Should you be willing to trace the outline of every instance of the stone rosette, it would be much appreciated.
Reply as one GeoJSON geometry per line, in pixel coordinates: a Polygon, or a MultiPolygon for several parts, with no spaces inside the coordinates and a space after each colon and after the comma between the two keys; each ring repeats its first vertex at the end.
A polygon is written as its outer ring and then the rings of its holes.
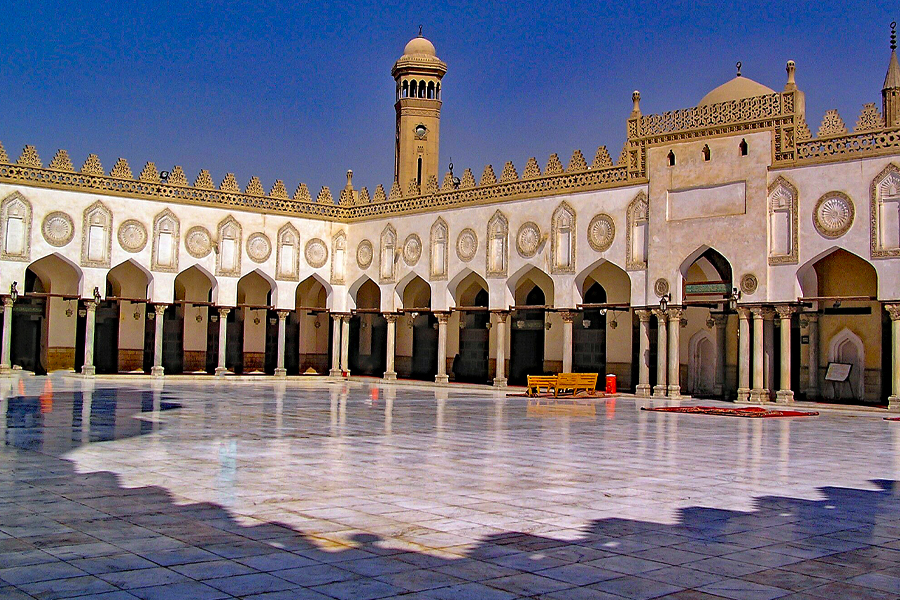
{"type": "Polygon", "coordinates": [[[615,238],[615,225],[611,216],[607,214],[598,214],[593,217],[588,226],[588,241],[592,249],[598,252],[604,252],[610,248],[615,238]]]}
{"type": "Polygon", "coordinates": [[[248,257],[256,263],[262,263],[269,259],[272,250],[272,246],[268,237],[264,233],[256,232],[249,236],[246,243],[246,249],[248,257]]]}
{"type": "Polygon", "coordinates": [[[755,275],[751,273],[747,273],[742,276],[740,280],[740,289],[743,294],[751,295],[755,293],[758,287],[758,279],[755,275]]]}
{"type": "Polygon", "coordinates": [[[660,298],[668,293],[670,288],[668,280],[664,278],[660,278],[655,281],[654,286],[654,291],[656,295],[660,298]]]}
{"type": "Polygon", "coordinates": [[[118,230],[118,241],[120,246],[125,250],[132,253],[140,252],[146,246],[148,239],[148,233],[145,225],[139,221],[134,219],[128,219],[121,224],[118,230]]]}
{"type": "Polygon", "coordinates": [[[304,253],[306,261],[312,268],[321,268],[326,264],[328,257],[328,249],[324,241],[318,238],[313,238],[307,242],[304,253]]]}
{"type": "Polygon", "coordinates": [[[74,221],[71,216],[64,212],[60,211],[55,211],[46,215],[42,224],[42,233],[45,240],[51,245],[57,247],[61,247],[70,243],[74,236],[74,221]]]}
{"type": "Polygon", "coordinates": [[[813,213],[814,224],[818,232],[825,237],[832,239],[843,236],[852,226],[855,215],[854,205],[850,197],[841,192],[833,191],[824,195],[818,200],[813,213]]]}
{"type": "Polygon", "coordinates": [[[422,250],[422,243],[420,237],[416,234],[410,234],[405,240],[403,248],[403,256],[404,260],[408,266],[415,266],[418,262],[421,256],[422,250]]]}
{"type": "Polygon", "coordinates": [[[478,241],[476,232],[470,228],[465,228],[460,233],[457,240],[457,255],[460,260],[467,263],[473,259],[477,251],[478,241]]]}
{"type": "Polygon", "coordinates": [[[357,246],[356,258],[358,267],[363,270],[367,269],[372,264],[374,253],[373,245],[370,240],[364,239],[357,246]]]}
{"type": "Polygon", "coordinates": [[[522,224],[519,228],[516,237],[516,249],[520,256],[524,258],[531,258],[537,253],[541,240],[541,232],[539,226],[533,222],[529,221],[522,224]]]}
{"type": "Polygon", "coordinates": [[[211,234],[204,226],[194,226],[189,229],[185,236],[185,247],[188,253],[193,257],[199,259],[204,258],[209,255],[212,250],[211,234]]]}

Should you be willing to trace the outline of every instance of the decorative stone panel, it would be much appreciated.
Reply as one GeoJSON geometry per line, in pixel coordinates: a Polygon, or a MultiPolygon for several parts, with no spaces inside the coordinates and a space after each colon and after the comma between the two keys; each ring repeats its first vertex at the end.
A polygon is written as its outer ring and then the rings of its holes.
{"type": "Polygon", "coordinates": [[[448,269],[448,251],[449,229],[448,225],[442,218],[438,218],[432,226],[430,234],[430,279],[434,281],[447,279],[448,269]]]}
{"type": "Polygon", "coordinates": [[[589,244],[594,251],[598,252],[604,252],[610,248],[615,238],[615,226],[613,218],[610,215],[601,213],[594,216],[588,225],[587,236],[589,244]]]}
{"type": "Polygon", "coordinates": [[[523,258],[532,258],[537,252],[541,243],[541,232],[539,226],[535,223],[531,221],[527,221],[520,226],[516,236],[516,248],[519,255],[523,258]]]}
{"type": "Polygon", "coordinates": [[[300,237],[298,230],[291,223],[287,223],[278,230],[277,235],[276,274],[276,280],[293,281],[299,281],[299,259],[300,237]]]}
{"type": "Polygon", "coordinates": [[[260,232],[256,232],[249,235],[246,244],[246,249],[248,257],[255,263],[263,263],[268,260],[271,254],[272,248],[271,242],[265,234],[260,232]]]}
{"type": "Polygon", "coordinates": [[[649,204],[645,192],[641,191],[629,204],[626,213],[626,270],[645,270],[647,266],[647,251],[649,219],[649,204]]]}
{"type": "Polygon", "coordinates": [[[488,222],[487,229],[486,276],[490,278],[503,278],[507,276],[508,266],[508,232],[509,226],[508,219],[501,211],[497,210],[488,222]]]}
{"type": "Polygon", "coordinates": [[[331,276],[330,280],[333,285],[343,285],[345,278],[346,252],[347,246],[347,237],[345,232],[342,230],[333,236],[332,244],[331,276]]]}
{"type": "Polygon", "coordinates": [[[29,262],[31,245],[32,208],[30,203],[20,192],[15,192],[3,200],[0,206],[0,233],[0,258],[7,260],[29,262]]]}
{"type": "Polygon", "coordinates": [[[403,257],[406,264],[411,267],[416,265],[421,257],[422,249],[422,244],[421,240],[417,234],[413,233],[408,236],[404,242],[403,249],[403,257]]]}
{"type": "Polygon", "coordinates": [[[813,214],[814,225],[819,233],[826,238],[835,239],[841,237],[849,230],[853,223],[855,215],[855,209],[852,201],[849,196],[842,192],[832,191],[823,195],[816,204],[813,214]]]}
{"type": "Polygon", "coordinates": [[[371,265],[373,260],[374,254],[373,246],[370,240],[366,239],[360,241],[357,247],[356,258],[358,267],[362,270],[368,269],[371,265]]]}
{"type": "Polygon", "coordinates": [[[83,214],[81,265],[87,267],[110,268],[111,245],[112,241],[111,236],[113,215],[109,208],[99,200],[86,209],[83,214]]]}
{"type": "Polygon", "coordinates": [[[217,228],[217,240],[218,252],[216,256],[216,276],[240,276],[241,270],[242,248],[242,227],[234,217],[228,216],[220,222],[217,228]]]}
{"type": "Polygon", "coordinates": [[[154,218],[152,255],[151,260],[151,269],[155,271],[168,272],[178,272],[179,258],[180,221],[171,210],[165,209],[154,218]]]}
{"type": "Polygon", "coordinates": [[[753,273],[747,273],[742,276],[740,280],[740,289],[743,294],[748,295],[754,294],[758,288],[758,279],[753,273]]]}
{"type": "Polygon", "coordinates": [[[148,233],[145,225],[136,219],[128,219],[120,224],[117,235],[117,239],[119,244],[122,249],[128,252],[135,253],[142,251],[146,246],[148,239],[148,233]]]}
{"type": "Polygon", "coordinates": [[[900,168],[894,164],[888,164],[872,181],[870,187],[870,248],[872,258],[887,258],[900,256],[900,168]]]}
{"type": "Polygon", "coordinates": [[[326,244],[321,238],[312,238],[306,244],[304,254],[305,259],[308,265],[313,268],[321,268],[327,263],[328,257],[328,249],[326,244]]]}
{"type": "Polygon", "coordinates": [[[470,228],[465,228],[460,233],[457,240],[456,249],[458,258],[464,262],[468,262],[473,259],[477,251],[478,241],[476,232],[470,228]]]}
{"type": "Polygon", "coordinates": [[[554,211],[551,221],[551,273],[555,274],[566,273],[574,273],[576,268],[576,214],[573,208],[566,202],[562,202],[554,211]]]}
{"type": "Polygon", "coordinates": [[[799,195],[796,187],[780,175],[768,188],[769,244],[769,252],[768,261],[769,265],[786,264],[797,264],[799,256],[799,195]]]}
{"type": "Polygon", "coordinates": [[[395,281],[395,267],[397,244],[397,236],[396,231],[392,225],[388,224],[383,230],[380,237],[379,283],[391,283],[395,281]]]}

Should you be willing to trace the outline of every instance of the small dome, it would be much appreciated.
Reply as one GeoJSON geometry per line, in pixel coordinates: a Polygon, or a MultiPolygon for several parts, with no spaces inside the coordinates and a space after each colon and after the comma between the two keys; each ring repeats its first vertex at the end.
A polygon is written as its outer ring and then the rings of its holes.
{"type": "Polygon", "coordinates": [[[766,95],[776,93],[766,86],[740,75],[714,89],[704,96],[698,104],[700,106],[732,101],[758,96],[766,95]]]}
{"type": "Polygon", "coordinates": [[[427,39],[420,35],[411,40],[406,46],[403,55],[415,55],[436,57],[436,51],[434,45],[427,39]]]}

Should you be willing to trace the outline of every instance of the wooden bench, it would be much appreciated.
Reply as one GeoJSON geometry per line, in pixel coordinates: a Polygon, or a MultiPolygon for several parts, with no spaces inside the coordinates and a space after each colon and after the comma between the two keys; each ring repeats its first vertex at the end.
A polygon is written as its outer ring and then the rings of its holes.
{"type": "Polygon", "coordinates": [[[575,395],[582,390],[591,394],[595,391],[598,378],[598,373],[559,373],[557,377],[554,396],[558,396],[561,391],[571,391],[571,395],[575,395]]]}
{"type": "Polygon", "coordinates": [[[542,388],[546,389],[547,393],[553,391],[555,392],[557,384],[557,376],[555,375],[548,376],[540,375],[527,375],[527,388],[526,395],[534,397],[539,395],[542,388]]]}

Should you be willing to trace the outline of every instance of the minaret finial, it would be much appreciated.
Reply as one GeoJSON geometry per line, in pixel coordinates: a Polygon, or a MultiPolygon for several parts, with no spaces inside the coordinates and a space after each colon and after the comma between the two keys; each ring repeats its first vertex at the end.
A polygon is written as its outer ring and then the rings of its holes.
{"type": "Polygon", "coordinates": [[[740,60],[736,64],[737,74],[738,78],[742,76],[741,71],[742,64],[740,60]]]}
{"type": "Polygon", "coordinates": [[[897,46],[896,43],[896,27],[897,23],[895,21],[891,23],[891,45],[890,43],[891,50],[895,50],[897,46]]]}
{"type": "Polygon", "coordinates": [[[418,35],[419,37],[423,37],[423,26],[421,23],[419,26],[419,30],[418,35]]]}

